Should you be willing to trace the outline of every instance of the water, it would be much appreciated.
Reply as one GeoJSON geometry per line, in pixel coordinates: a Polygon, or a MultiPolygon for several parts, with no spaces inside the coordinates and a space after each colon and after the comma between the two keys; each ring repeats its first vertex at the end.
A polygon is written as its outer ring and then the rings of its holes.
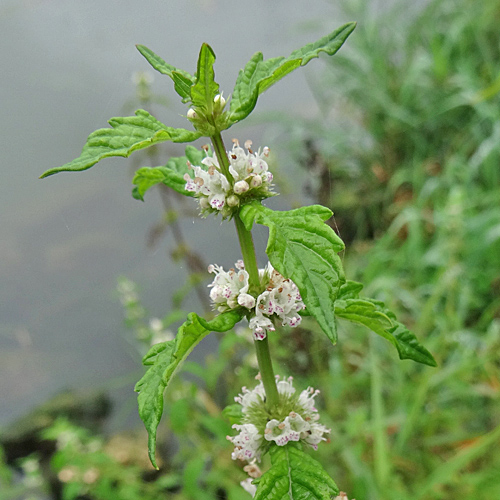
{"type": "MultiPolygon", "coordinates": [[[[144,291],[143,297],[152,315],[163,316],[169,307],[171,294],[186,276],[182,265],[170,262],[167,255],[173,244],[167,238],[156,253],[145,248],[145,233],[161,217],[161,204],[157,193],[149,193],[144,204],[131,198],[130,161],[123,159],[110,159],[82,174],[59,174],[42,181],[36,178],[46,169],[63,164],[78,155],[89,132],[105,126],[109,117],[123,115],[123,105],[134,96],[133,72],[149,68],[133,44],[145,44],[173,64],[194,72],[200,43],[208,41],[217,53],[216,76],[226,96],[232,89],[237,72],[257,49],[267,57],[284,55],[340,25],[345,20],[335,15],[329,2],[179,0],[125,0],[68,2],[63,0],[1,0],[0,5],[0,30],[2,41],[0,85],[2,156],[0,271],[0,425],[6,424],[64,387],[102,386],[140,368],[124,337],[121,307],[113,293],[119,274],[135,280],[144,291]]],[[[183,220],[183,232],[190,243],[201,250],[207,262],[233,263],[239,256],[232,224],[221,228],[219,222],[183,220]],[[224,262],[220,262],[220,247],[228,254],[224,262]]],[[[259,111],[290,109],[306,115],[317,113],[306,84],[305,72],[314,70],[317,60],[268,91],[259,102],[259,111]]],[[[185,107],[177,102],[169,79],[156,73],[152,89],[172,98],[170,111],[157,108],[157,117],[171,126],[185,126],[185,107]]],[[[236,126],[225,136],[246,139],[249,129],[257,146],[263,131],[236,126]]],[[[171,145],[171,154],[181,154],[183,148],[171,145]]],[[[266,237],[258,237],[261,250],[266,237]]],[[[124,391],[132,396],[132,383],[124,391]]],[[[186,306],[198,307],[196,300],[186,306]]]]}

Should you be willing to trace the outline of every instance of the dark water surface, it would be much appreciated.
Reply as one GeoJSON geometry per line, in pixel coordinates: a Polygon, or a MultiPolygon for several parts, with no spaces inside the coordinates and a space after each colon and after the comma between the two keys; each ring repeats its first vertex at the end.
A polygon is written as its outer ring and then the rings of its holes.
{"type": "MultiPolygon", "coordinates": [[[[59,174],[42,181],[36,178],[46,169],[66,163],[78,155],[89,132],[104,126],[110,117],[122,115],[124,103],[134,96],[133,72],[149,68],[134,46],[137,42],[148,46],[172,64],[193,72],[201,42],[208,41],[217,53],[216,75],[226,95],[231,92],[237,72],[257,49],[268,57],[284,55],[340,25],[345,19],[335,17],[330,3],[322,1],[289,1],[145,0],[130,1],[2,0],[0,4],[1,69],[0,78],[2,169],[0,224],[0,426],[7,423],[65,387],[103,386],[119,377],[141,369],[125,340],[121,307],[114,293],[117,277],[124,274],[137,282],[142,289],[144,301],[154,317],[166,314],[172,293],[186,276],[183,268],[166,257],[173,244],[167,239],[155,252],[146,248],[145,233],[161,217],[161,204],[157,193],[150,193],[144,204],[131,198],[130,161],[123,159],[110,159],[82,174],[59,174]]],[[[192,245],[203,250],[205,260],[229,266],[239,257],[232,225],[221,228],[218,221],[183,220],[184,234],[192,245]]],[[[290,109],[311,115],[317,112],[305,80],[306,67],[263,95],[258,108],[262,111],[290,109]]],[[[187,111],[177,102],[169,79],[156,73],[152,89],[173,99],[170,111],[158,109],[157,118],[172,126],[189,126],[181,115],[187,111]]],[[[237,136],[243,141],[249,136],[243,127],[234,127],[226,138],[237,136]]],[[[258,146],[262,133],[252,127],[250,136],[258,146]]],[[[182,154],[182,147],[171,146],[172,154],[182,154]]],[[[132,395],[133,382],[124,391],[132,395]]]]}

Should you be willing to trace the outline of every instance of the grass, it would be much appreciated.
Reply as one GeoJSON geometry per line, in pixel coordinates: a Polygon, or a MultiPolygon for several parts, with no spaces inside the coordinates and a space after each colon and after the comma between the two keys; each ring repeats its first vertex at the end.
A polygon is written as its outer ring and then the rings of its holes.
{"type": "MultiPolygon", "coordinates": [[[[360,327],[344,322],[339,324],[339,343],[334,348],[312,322],[306,318],[300,328],[272,336],[272,349],[277,358],[276,373],[295,375],[296,385],[322,388],[322,419],[332,430],[330,444],[319,447],[318,456],[342,490],[358,500],[491,500],[500,497],[500,229],[500,1],[432,0],[422,7],[409,8],[403,0],[376,17],[363,1],[345,2],[359,26],[343,49],[311,84],[322,115],[310,121],[287,117],[276,125],[291,136],[290,157],[302,157],[310,198],[333,208],[340,233],[349,245],[344,260],[348,277],[366,283],[366,295],[382,299],[436,356],[438,369],[398,360],[390,346],[360,327]]],[[[230,458],[231,445],[225,440],[230,425],[219,412],[254,377],[252,346],[234,332],[223,335],[218,356],[208,358],[204,367],[188,362],[184,368],[203,385],[179,377],[167,395],[167,407],[171,408],[170,428],[161,427],[167,443],[173,433],[178,436],[178,453],[164,456],[164,474],[154,492],[179,500],[195,498],[240,500],[244,495],[237,482],[246,476],[230,458]]],[[[123,477],[119,464],[114,464],[107,482],[123,477]]],[[[147,330],[147,323],[131,325],[140,333],[147,330]]],[[[136,467],[127,477],[142,481],[136,467]]],[[[78,498],[76,488],[66,498],[78,498]]],[[[140,497],[140,488],[129,489],[140,497]]],[[[107,498],[94,493],[95,500],[107,498]]]]}

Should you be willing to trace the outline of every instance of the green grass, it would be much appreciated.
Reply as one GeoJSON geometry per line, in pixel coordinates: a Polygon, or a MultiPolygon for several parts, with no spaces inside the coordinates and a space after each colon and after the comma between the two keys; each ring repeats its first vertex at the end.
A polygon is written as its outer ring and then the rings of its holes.
{"type": "MultiPolygon", "coordinates": [[[[500,1],[433,0],[419,10],[400,0],[391,10],[374,17],[363,2],[345,2],[359,26],[344,47],[312,85],[322,115],[309,121],[287,117],[275,125],[291,135],[290,156],[301,158],[306,166],[311,198],[334,209],[341,236],[348,242],[344,262],[349,278],[366,283],[366,295],[382,299],[433,353],[439,364],[437,369],[398,359],[391,348],[368,331],[347,322],[339,322],[339,343],[334,348],[309,318],[299,328],[271,336],[276,373],[295,376],[297,387],[312,385],[323,390],[319,403],[323,420],[332,430],[330,444],[320,446],[316,456],[343,490],[358,500],[494,500],[500,496],[500,227],[500,1]]],[[[196,498],[240,500],[246,496],[237,483],[246,477],[239,464],[230,461],[231,444],[224,439],[231,427],[219,412],[254,376],[252,344],[233,332],[222,335],[218,355],[211,356],[203,367],[189,361],[184,368],[203,385],[179,377],[166,396],[172,418],[160,428],[164,443],[176,434],[179,448],[175,455],[164,454],[163,484],[148,489],[148,494],[160,494],[179,500],[196,498]]],[[[127,475],[114,461],[107,478],[133,477],[136,482],[143,480],[135,465],[127,475]]],[[[130,324],[140,334],[147,330],[146,317],[143,324],[130,324]]],[[[145,495],[136,485],[130,492],[145,495]]],[[[66,498],[77,498],[75,488],[66,498]]]]}

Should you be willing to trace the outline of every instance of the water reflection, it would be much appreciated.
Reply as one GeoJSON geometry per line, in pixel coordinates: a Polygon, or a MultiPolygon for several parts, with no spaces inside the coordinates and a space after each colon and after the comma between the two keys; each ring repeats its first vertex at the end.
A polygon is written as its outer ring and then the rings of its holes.
{"type": "MultiPolygon", "coordinates": [[[[105,125],[107,119],[118,114],[135,90],[130,75],[148,67],[133,45],[142,42],[173,63],[192,71],[201,42],[209,41],[218,54],[216,73],[222,88],[231,89],[239,69],[257,49],[269,56],[284,54],[324,33],[320,27],[306,32],[295,29],[298,23],[324,18],[331,8],[326,2],[242,2],[206,0],[87,1],[83,2],[5,0],[0,8],[0,31],[2,38],[0,97],[3,109],[0,131],[3,141],[0,261],[0,367],[0,424],[6,423],[59,390],[68,387],[100,386],[139,367],[123,340],[122,309],[113,294],[118,275],[126,275],[137,281],[152,315],[163,316],[176,285],[185,279],[185,270],[168,260],[169,240],[163,242],[160,252],[147,252],[144,242],[147,230],[161,214],[161,202],[153,192],[144,204],[132,199],[127,160],[110,159],[84,174],[60,174],[41,182],[37,178],[45,169],[62,164],[78,155],[89,132],[105,125]]],[[[217,221],[182,221],[188,242],[206,253],[208,262],[217,260],[221,245],[227,252],[226,261],[232,263],[239,257],[231,226],[221,230],[217,221]]],[[[296,74],[261,99],[259,110],[284,109],[290,97],[304,113],[314,112],[303,75],[296,74]]],[[[183,105],[173,101],[170,112],[160,111],[160,119],[173,126],[185,126],[183,105]]],[[[169,80],[156,76],[153,91],[173,97],[169,80]]],[[[251,138],[259,144],[260,134],[253,127],[251,138]]],[[[246,140],[243,128],[230,131],[246,140]]],[[[170,146],[171,154],[181,154],[182,147],[170,146]]],[[[332,24],[338,25],[342,20],[332,17],[332,24]]],[[[194,297],[190,306],[198,307],[194,297]]]]}

